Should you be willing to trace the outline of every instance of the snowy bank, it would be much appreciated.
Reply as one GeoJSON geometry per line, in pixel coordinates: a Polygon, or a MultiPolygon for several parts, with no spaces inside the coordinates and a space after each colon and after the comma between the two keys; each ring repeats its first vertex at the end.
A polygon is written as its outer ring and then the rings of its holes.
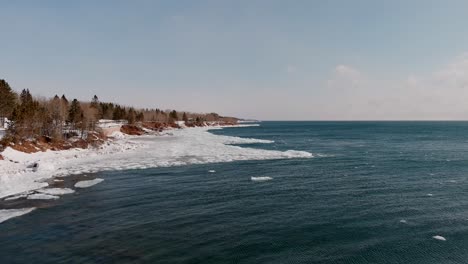
{"type": "Polygon", "coordinates": [[[235,161],[244,160],[258,160],[296,158],[307,158],[312,157],[312,153],[291,150],[287,151],[264,150],[230,145],[235,144],[272,143],[272,141],[215,135],[208,132],[213,127],[198,127],[185,129],[171,130],[172,136],[145,135],[141,136],[127,136],[108,141],[98,148],[82,149],[74,149],[59,151],[50,151],[27,154],[8,148],[2,154],[5,160],[0,160],[0,198],[47,187],[46,179],[73,174],[91,173],[100,171],[148,168],[235,161]]]}

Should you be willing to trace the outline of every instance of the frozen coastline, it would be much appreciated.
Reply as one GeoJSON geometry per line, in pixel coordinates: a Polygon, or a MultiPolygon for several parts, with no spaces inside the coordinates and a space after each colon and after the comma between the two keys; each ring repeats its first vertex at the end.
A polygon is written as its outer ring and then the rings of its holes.
{"type": "Polygon", "coordinates": [[[270,141],[264,140],[214,135],[207,130],[220,129],[215,127],[204,127],[200,128],[189,128],[166,131],[163,135],[123,136],[107,142],[98,149],[76,149],[57,151],[40,152],[28,154],[7,148],[2,154],[6,160],[0,160],[0,198],[42,188],[47,187],[46,180],[54,177],[110,170],[139,169],[220,162],[226,162],[240,160],[256,160],[294,158],[305,158],[312,157],[311,153],[291,150],[285,151],[264,150],[230,145],[231,144],[273,143],[270,141]]]}
{"type": "Polygon", "coordinates": [[[110,170],[139,169],[220,162],[227,162],[241,160],[256,160],[312,157],[311,153],[291,150],[285,151],[277,151],[235,146],[229,144],[272,143],[272,141],[215,135],[207,131],[218,128],[214,127],[200,127],[165,131],[164,135],[121,136],[107,142],[98,149],[74,149],[62,151],[51,151],[28,154],[20,152],[7,148],[2,154],[6,160],[0,160],[0,199],[9,196],[16,195],[49,186],[46,180],[54,177],[110,170]]]}

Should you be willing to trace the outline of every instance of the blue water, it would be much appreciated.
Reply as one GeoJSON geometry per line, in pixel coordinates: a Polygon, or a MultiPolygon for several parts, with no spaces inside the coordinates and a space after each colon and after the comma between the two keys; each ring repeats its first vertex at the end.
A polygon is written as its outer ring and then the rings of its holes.
{"type": "Polygon", "coordinates": [[[249,147],[283,150],[304,150],[314,154],[315,158],[238,162],[99,173],[94,176],[106,179],[103,183],[63,197],[52,205],[0,224],[0,263],[464,263],[468,262],[468,122],[264,122],[260,127],[234,128],[212,131],[217,134],[273,140],[274,144],[258,144],[249,147]],[[253,177],[267,176],[274,179],[264,182],[254,182],[249,179],[253,177]],[[444,236],[447,241],[432,239],[436,235],[444,236]]]}

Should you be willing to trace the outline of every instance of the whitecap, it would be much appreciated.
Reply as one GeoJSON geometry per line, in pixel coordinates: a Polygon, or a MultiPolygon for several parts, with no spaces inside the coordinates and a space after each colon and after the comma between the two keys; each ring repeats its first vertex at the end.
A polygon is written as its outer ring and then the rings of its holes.
{"type": "Polygon", "coordinates": [[[404,219],[402,219],[398,222],[406,224],[408,222],[404,219]]]}
{"type": "Polygon", "coordinates": [[[266,176],[263,176],[259,177],[251,177],[251,180],[254,181],[268,181],[274,179],[271,177],[266,176]]]}
{"type": "Polygon", "coordinates": [[[217,171],[213,170],[210,170],[207,172],[211,173],[215,173],[217,171]]]}
{"type": "Polygon", "coordinates": [[[104,179],[98,178],[97,178],[92,180],[81,181],[77,182],[74,186],[76,188],[87,188],[95,185],[105,180],[104,179]]]}
{"type": "Polygon", "coordinates": [[[37,208],[32,207],[32,208],[13,209],[6,209],[0,210],[0,223],[1,223],[12,218],[20,216],[31,212],[37,208]]]}

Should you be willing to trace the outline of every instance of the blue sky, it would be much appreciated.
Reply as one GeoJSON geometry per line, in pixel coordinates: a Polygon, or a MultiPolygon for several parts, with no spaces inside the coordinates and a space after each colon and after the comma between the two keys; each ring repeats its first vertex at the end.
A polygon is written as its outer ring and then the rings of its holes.
{"type": "Polygon", "coordinates": [[[29,87],[35,95],[50,96],[64,93],[71,98],[87,99],[96,94],[103,100],[144,107],[174,108],[184,110],[206,112],[216,111],[222,114],[261,119],[301,120],[420,119],[468,119],[468,1],[378,1],[374,0],[336,1],[278,1],[274,0],[200,1],[0,1],[2,16],[0,50],[0,78],[4,78],[17,90],[29,87]]]}

